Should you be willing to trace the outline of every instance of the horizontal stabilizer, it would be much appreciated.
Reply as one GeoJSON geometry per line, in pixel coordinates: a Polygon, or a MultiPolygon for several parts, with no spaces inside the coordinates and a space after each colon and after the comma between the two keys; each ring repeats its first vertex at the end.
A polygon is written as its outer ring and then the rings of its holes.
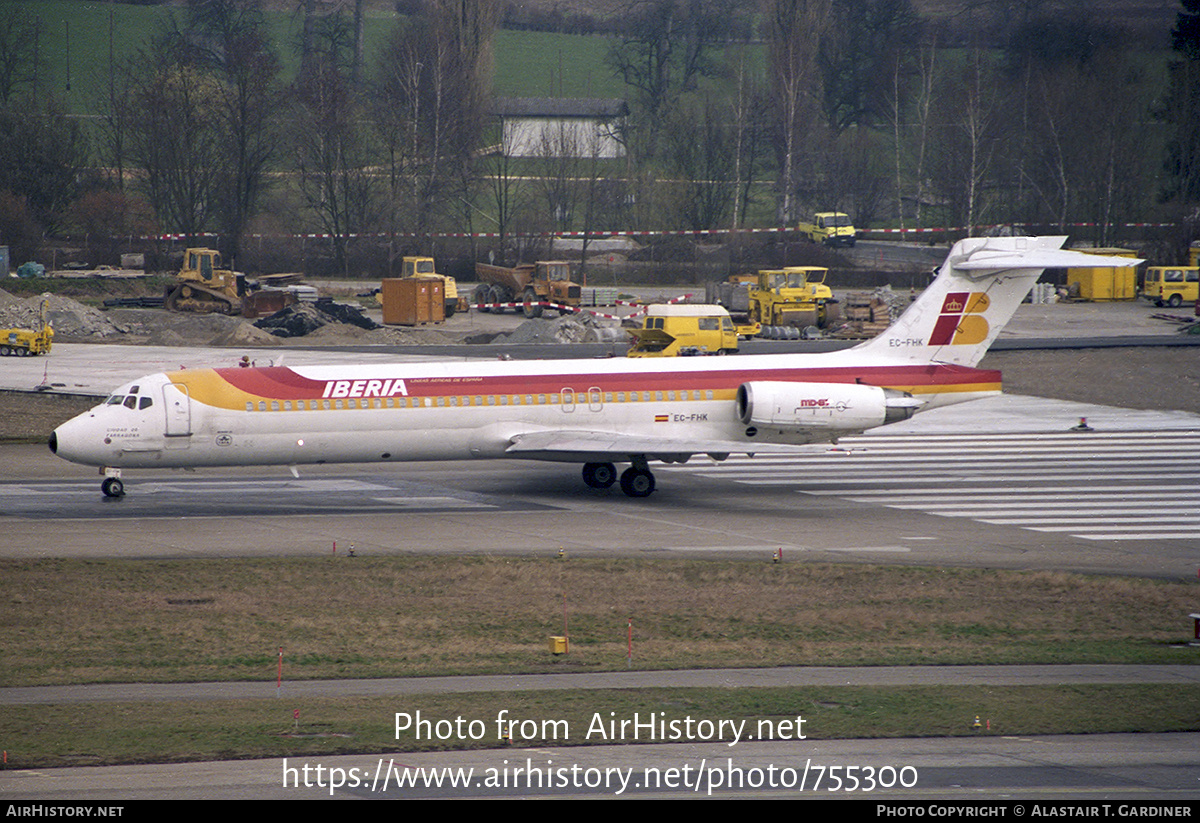
{"type": "Polygon", "coordinates": [[[856,348],[861,353],[910,362],[976,366],[1046,268],[1090,268],[1131,267],[1143,262],[1139,259],[1097,255],[1062,249],[1066,236],[969,238],[956,242],[939,271],[937,278],[885,332],[856,348]]]}
{"type": "Polygon", "coordinates": [[[1145,261],[1141,259],[1096,255],[1083,252],[1058,249],[1039,249],[1021,254],[998,252],[990,254],[984,252],[977,252],[968,259],[954,263],[959,271],[1000,271],[1013,269],[1078,268],[1105,268],[1134,267],[1145,261]]]}

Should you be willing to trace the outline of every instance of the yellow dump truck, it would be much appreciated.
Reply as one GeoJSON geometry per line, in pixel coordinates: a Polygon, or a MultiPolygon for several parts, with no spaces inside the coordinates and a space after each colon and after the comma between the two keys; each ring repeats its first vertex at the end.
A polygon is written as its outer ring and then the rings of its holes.
{"type": "Polygon", "coordinates": [[[543,308],[542,303],[549,303],[576,308],[582,303],[582,284],[573,282],[570,262],[563,261],[539,261],[533,264],[525,264],[510,268],[481,263],[476,263],[476,274],[481,284],[475,290],[474,301],[484,313],[493,310],[501,313],[505,308],[496,304],[510,304],[520,302],[526,318],[540,317],[543,308]]]}
{"type": "Polygon", "coordinates": [[[728,311],[720,305],[649,305],[642,328],[626,329],[633,338],[627,357],[657,357],[736,354],[738,347],[738,336],[728,311]]]}
{"type": "Polygon", "coordinates": [[[824,244],[831,247],[845,246],[853,248],[857,239],[857,232],[850,217],[846,213],[836,212],[824,212],[814,214],[811,220],[799,222],[798,231],[812,242],[824,244]]]}

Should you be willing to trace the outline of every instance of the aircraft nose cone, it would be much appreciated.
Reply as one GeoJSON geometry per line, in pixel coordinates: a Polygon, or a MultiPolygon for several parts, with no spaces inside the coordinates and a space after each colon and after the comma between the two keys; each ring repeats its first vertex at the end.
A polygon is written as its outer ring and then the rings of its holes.
{"type": "Polygon", "coordinates": [[[65,460],[86,465],[99,465],[96,461],[104,459],[103,450],[96,437],[90,430],[88,415],[81,415],[58,426],[51,434],[47,444],[51,452],[58,457],[65,460]]]}

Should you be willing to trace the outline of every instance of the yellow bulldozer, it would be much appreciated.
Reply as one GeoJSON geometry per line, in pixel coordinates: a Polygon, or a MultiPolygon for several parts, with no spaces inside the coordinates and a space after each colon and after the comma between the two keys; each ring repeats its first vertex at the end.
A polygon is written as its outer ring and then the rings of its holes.
{"type": "Polygon", "coordinates": [[[185,252],[182,268],[176,276],[177,282],[166,286],[164,292],[164,309],[175,312],[200,313],[214,313],[252,318],[271,314],[297,302],[296,294],[282,289],[261,289],[258,284],[247,281],[243,273],[221,268],[220,252],[205,248],[189,248],[185,252]]]}

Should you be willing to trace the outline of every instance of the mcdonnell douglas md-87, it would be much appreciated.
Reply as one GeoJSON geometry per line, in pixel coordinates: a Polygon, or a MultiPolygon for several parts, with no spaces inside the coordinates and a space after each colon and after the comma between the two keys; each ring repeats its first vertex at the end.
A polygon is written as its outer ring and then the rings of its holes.
{"type": "Polygon", "coordinates": [[[322,464],[514,458],[582,463],[585,484],[606,489],[619,479],[615,463],[630,464],[619,477],[622,490],[631,497],[646,497],[656,488],[650,462],[681,463],[698,454],[721,460],[731,454],[794,452],[801,445],[824,442],[911,417],[915,412],[999,394],[1000,373],[975,367],[1045,267],[1133,266],[1142,261],[1061,250],[1065,237],[969,238],[955,244],[932,285],[880,336],[844,351],[815,354],[783,354],[714,358],[448,362],[378,366],[226,368],[152,374],[117,388],[105,403],[61,425],[50,437],[49,448],[63,459],[104,468],[103,494],[122,496],[122,469],[222,466],[322,464]]]}

